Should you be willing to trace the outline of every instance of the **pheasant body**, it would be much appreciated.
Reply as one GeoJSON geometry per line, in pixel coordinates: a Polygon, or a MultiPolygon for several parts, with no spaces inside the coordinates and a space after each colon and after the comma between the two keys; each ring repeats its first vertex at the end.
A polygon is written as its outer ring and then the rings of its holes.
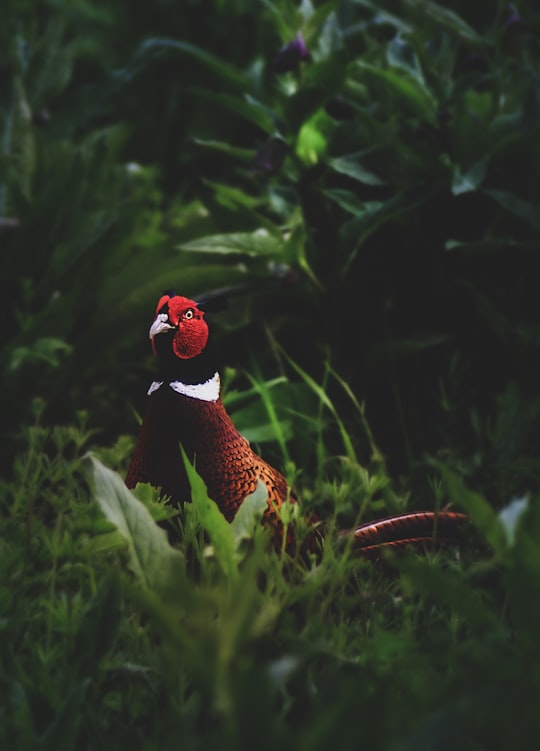
{"type": "MultiPolygon", "coordinates": [[[[221,400],[219,376],[215,368],[203,303],[169,293],[161,296],[149,333],[154,353],[158,360],[160,380],[153,383],[148,392],[148,403],[133,457],[126,478],[126,485],[131,488],[139,482],[147,482],[157,487],[177,505],[190,499],[190,488],[180,446],[205,482],[209,497],[215,501],[228,521],[232,520],[246,497],[254,492],[260,479],[267,488],[267,507],[262,521],[273,530],[275,543],[280,546],[283,529],[279,513],[280,506],[288,499],[296,500],[282,474],[254,452],[247,441],[236,429],[221,400]]],[[[459,538],[466,516],[458,513],[429,511],[403,514],[363,524],[355,529],[342,532],[341,536],[352,538],[354,548],[373,558],[383,547],[396,548],[411,543],[429,543],[438,540],[459,538]]],[[[320,530],[315,528],[309,548],[318,547],[320,530]]],[[[295,549],[294,539],[287,537],[286,546],[291,551],[295,549]]]]}
{"type": "Polygon", "coordinates": [[[268,506],[265,516],[270,523],[277,523],[276,511],[288,494],[286,479],[252,450],[248,441],[239,433],[225,409],[220,397],[211,401],[179,393],[167,383],[163,383],[150,393],[140,435],[126,480],[127,487],[133,487],[139,482],[147,482],[158,487],[176,504],[189,500],[190,489],[179,447],[180,443],[206,484],[209,496],[216,501],[227,520],[231,522],[245,497],[255,491],[259,478],[268,490],[268,506]]]}

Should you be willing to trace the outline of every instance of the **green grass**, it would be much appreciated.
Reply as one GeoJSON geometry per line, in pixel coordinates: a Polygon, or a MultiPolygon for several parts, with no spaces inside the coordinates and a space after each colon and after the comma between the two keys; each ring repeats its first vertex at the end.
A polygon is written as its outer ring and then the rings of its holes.
{"type": "MultiPolygon", "coordinates": [[[[472,493],[444,464],[432,468],[445,489],[472,517],[478,534],[461,548],[370,563],[355,558],[334,534],[343,488],[361,516],[375,513],[391,483],[379,464],[375,474],[359,467],[353,473],[351,457],[344,456],[325,503],[329,528],[320,556],[308,560],[269,550],[267,532],[258,524],[265,500],[254,494],[233,526],[226,523],[194,473],[192,504],[173,514],[146,485],[131,493],[113,468],[125,464],[131,441],[122,438],[113,448],[100,449],[82,421],[72,427],[44,428],[38,422],[26,432],[27,450],[16,463],[16,478],[3,486],[1,554],[1,643],[2,743],[10,748],[173,748],[221,748],[282,747],[294,749],[356,748],[363,742],[374,748],[527,748],[538,727],[536,704],[540,688],[538,632],[540,521],[533,499],[510,518],[498,516],[478,493],[472,493]],[[172,547],[157,522],[166,520],[180,531],[181,541],[172,547]]],[[[300,537],[308,531],[297,508],[286,515],[300,537]]],[[[322,480],[307,492],[307,508],[329,489],[322,480]]],[[[324,408],[328,399],[318,387],[314,390],[324,408]]],[[[323,422],[316,443],[324,440],[323,422]]]]}

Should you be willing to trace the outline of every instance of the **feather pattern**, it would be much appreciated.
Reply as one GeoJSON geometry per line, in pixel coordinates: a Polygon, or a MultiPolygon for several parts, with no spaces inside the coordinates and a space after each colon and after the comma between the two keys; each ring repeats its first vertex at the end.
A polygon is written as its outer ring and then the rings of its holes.
{"type": "Polygon", "coordinates": [[[217,502],[226,518],[231,521],[246,496],[255,490],[259,478],[263,481],[268,491],[268,508],[264,519],[271,524],[278,524],[276,510],[289,495],[286,479],[252,450],[248,442],[234,426],[220,398],[215,401],[206,401],[181,394],[165,385],[150,394],[139,438],[126,479],[127,487],[133,487],[139,482],[147,482],[158,487],[177,504],[190,500],[190,490],[179,447],[180,443],[206,484],[209,496],[217,502]]]}

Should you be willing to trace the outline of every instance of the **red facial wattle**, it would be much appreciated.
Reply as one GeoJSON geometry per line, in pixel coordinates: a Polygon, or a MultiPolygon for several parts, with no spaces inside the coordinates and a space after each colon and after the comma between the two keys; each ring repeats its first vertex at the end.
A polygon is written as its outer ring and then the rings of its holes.
{"type": "MultiPolygon", "coordinates": [[[[160,336],[163,331],[175,329],[172,339],[172,350],[179,359],[191,359],[201,354],[206,346],[208,339],[208,327],[204,317],[204,312],[198,308],[197,303],[191,299],[180,296],[163,295],[159,300],[156,310],[156,319],[153,326],[157,326],[162,331],[155,335],[160,336]],[[166,315],[166,319],[160,327],[158,318],[164,319],[166,315]]],[[[155,337],[151,336],[153,349],[156,355],[155,337]]]]}

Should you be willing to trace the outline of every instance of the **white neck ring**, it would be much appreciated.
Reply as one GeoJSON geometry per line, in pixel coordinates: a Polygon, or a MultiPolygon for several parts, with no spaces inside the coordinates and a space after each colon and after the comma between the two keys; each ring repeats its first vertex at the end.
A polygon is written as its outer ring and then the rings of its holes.
{"type": "MultiPolygon", "coordinates": [[[[216,372],[212,377],[203,383],[195,384],[187,384],[180,381],[169,382],[168,386],[176,392],[185,396],[204,401],[213,402],[218,400],[220,395],[220,380],[219,373],[216,372]]],[[[163,381],[160,382],[154,381],[151,385],[147,393],[150,395],[159,389],[163,385],[163,381]]]]}

